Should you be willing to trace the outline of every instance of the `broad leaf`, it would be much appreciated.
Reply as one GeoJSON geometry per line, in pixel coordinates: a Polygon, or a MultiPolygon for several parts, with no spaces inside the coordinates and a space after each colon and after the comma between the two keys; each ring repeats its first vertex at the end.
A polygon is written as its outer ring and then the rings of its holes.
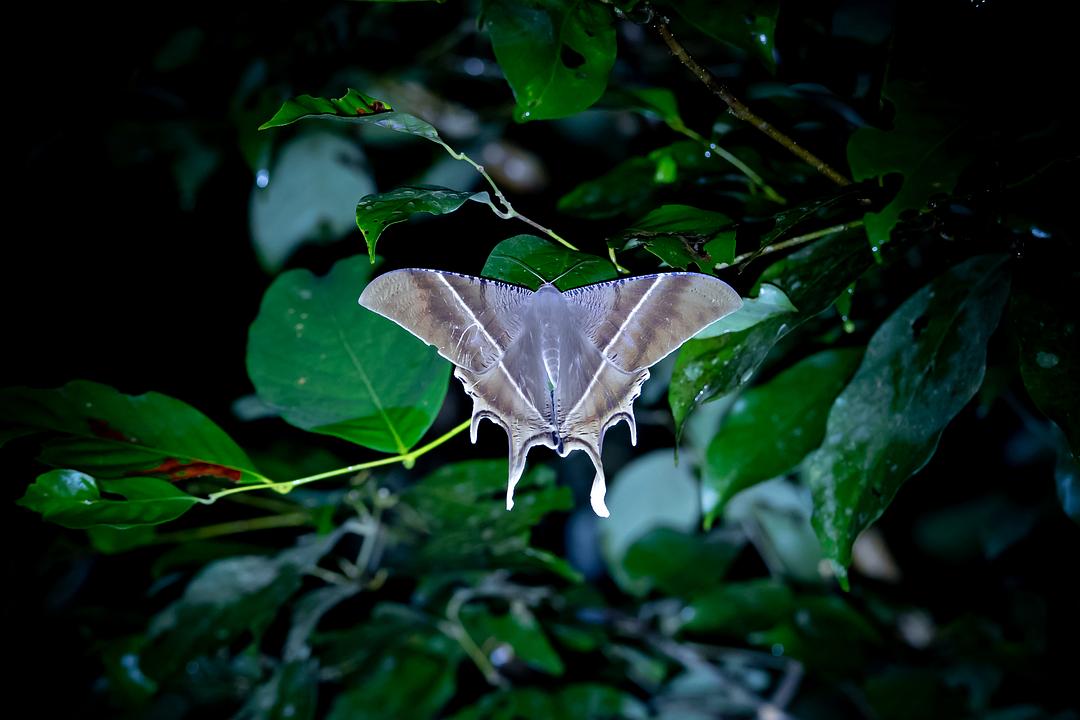
{"type": "Polygon", "coordinates": [[[414,135],[444,145],[436,129],[430,124],[410,114],[394,111],[388,103],[372,98],[349,88],[346,95],[336,100],[303,95],[285,102],[272,118],[260,126],[261,130],[285,126],[303,119],[327,119],[373,125],[397,132],[414,135]]]}
{"type": "Polygon", "coordinates": [[[686,271],[692,262],[703,272],[714,273],[715,264],[731,262],[735,254],[735,233],[730,218],[722,214],[684,205],[665,205],[650,212],[631,226],[613,241],[612,245],[626,250],[642,247],[672,267],[686,271]]]}
{"type": "Polygon", "coordinates": [[[667,0],[663,4],[674,8],[681,17],[696,28],[716,39],[734,46],[758,58],[770,71],[774,71],[776,66],[775,36],[780,4],[778,0],[736,0],[717,3],[706,0],[667,0]]]}
{"type": "Polygon", "coordinates": [[[561,276],[556,286],[562,290],[614,279],[618,274],[609,260],[595,256],[570,250],[548,239],[529,235],[518,235],[502,241],[493,248],[481,272],[483,276],[497,279],[535,290],[540,286],[540,281],[533,273],[549,282],[561,276]]]}
{"type": "Polygon", "coordinates": [[[532,557],[528,547],[532,527],[548,512],[571,509],[572,501],[569,489],[555,486],[553,472],[545,466],[535,467],[522,478],[516,494],[520,496],[513,513],[504,510],[508,463],[504,460],[477,460],[443,466],[403,492],[400,499],[403,506],[402,517],[407,526],[397,539],[400,550],[391,555],[391,561],[416,571],[501,567],[529,568],[548,565],[541,559],[539,563],[532,557]]]}
{"type": "Polygon", "coordinates": [[[719,633],[727,635],[740,636],[752,631],[768,628],[785,619],[793,611],[793,592],[785,585],[772,579],[760,579],[740,582],[726,583],[705,594],[695,598],[681,615],[684,620],[683,628],[689,631],[719,633]]]}
{"type": "Polygon", "coordinates": [[[482,18],[483,26],[490,36],[495,56],[513,91],[516,100],[515,117],[518,121],[553,119],[573,115],[588,108],[602,96],[616,55],[616,41],[612,11],[604,4],[590,0],[534,0],[529,4],[508,0],[485,0],[482,18]]]}
{"type": "Polygon", "coordinates": [[[456,674],[460,653],[446,637],[419,635],[413,638],[408,637],[380,656],[374,666],[355,678],[335,700],[328,713],[327,720],[395,720],[406,717],[421,720],[437,717],[441,708],[453,697],[456,686],[456,674]]]}
{"type": "Polygon", "coordinates": [[[749,382],[777,341],[802,323],[826,309],[865,270],[873,263],[873,257],[862,237],[854,233],[839,233],[802,249],[766,269],[760,280],[777,285],[799,311],[769,314],[761,321],[743,330],[689,341],[680,349],[669,391],[669,399],[677,429],[680,434],[688,415],[700,404],[728,393],[749,382]]]}
{"type": "Polygon", "coordinates": [[[420,213],[441,215],[453,212],[470,200],[491,206],[491,201],[487,192],[456,191],[445,188],[429,186],[404,186],[385,193],[366,195],[357,203],[355,219],[366,241],[370,262],[375,263],[376,244],[380,236],[389,225],[403,222],[420,213]]]}
{"type": "Polygon", "coordinates": [[[854,180],[859,181],[899,173],[904,176],[902,187],[896,197],[879,212],[865,215],[866,232],[873,246],[879,247],[889,240],[891,232],[904,210],[922,210],[932,195],[951,192],[973,154],[970,131],[965,120],[957,116],[956,110],[941,103],[933,103],[914,85],[904,82],[892,82],[884,94],[894,104],[896,112],[892,130],[884,130],[867,127],[856,130],[849,140],[847,152],[854,180]]]}
{"type": "Polygon", "coordinates": [[[121,529],[144,525],[155,525],[177,518],[198,502],[196,498],[178,489],[168,482],[154,477],[130,477],[98,481],[82,472],[59,468],[40,475],[17,503],[43,515],[44,519],[66,527],[79,529],[103,525],[121,529]],[[122,500],[102,498],[102,491],[126,498],[122,500]]]}
{"type": "Polygon", "coordinates": [[[1061,428],[1074,455],[1080,457],[1080,369],[1076,350],[1078,336],[1075,310],[1070,310],[1075,304],[1075,291],[1078,279],[1076,269],[1070,267],[1064,272],[1045,267],[1041,273],[1027,268],[1018,279],[1010,300],[1009,314],[1019,349],[1019,367],[1024,384],[1034,404],[1061,428]]]}
{"type": "Polygon", "coordinates": [[[265,478],[256,472],[250,460],[225,432],[200,412],[178,400],[153,392],[135,396],[125,395],[108,386],[86,381],[73,381],[58,389],[42,390],[20,387],[0,389],[0,421],[37,432],[59,433],[60,437],[46,441],[41,460],[52,466],[81,470],[97,478],[116,478],[130,476],[153,476],[172,481],[201,477],[213,477],[235,482],[264,482],[265,478]]]}
{"type": "Polygon", "coordinates": [[[796,364],[765,384],[751,389],[737,399],[726,416],[723,425],[708,447],[705,485],[715,493],[715,503],[706,511],[713,518],[733,495],[753,484],[776,477],[790,470],[819,445],[824,437],[826,419],[833,402],[855,370],[862,353],[861,348],[823,351],[796,364]]]}
{"type": "Polygon", "coordinates": [[[490,648],[503,645],[506,649],[505,662],[518,661],[555,676],[561,676],[566,668],[534,616],[526,608],[515,608],[505,614],[493,614],[478,606],[466,606],[461,615],[462,622],[473,641],[481,647],[490,648]]]}
{"type": "Polygon", "coordinates": [[[364,169],[366,165],[364,154],[356,143],[338,135],[327,132],[305,133],[284,145],[265,179],[266,185],[252,190],[249,212],[252,239],[260,264],[270,272],[278,272],[299,246],[309,241],[326,242],[343,237],[353,230],[354,220],[351,209],[357,198],[375,191],[374,181],[364,169]]]}
{"type": "Polygon", "coordinates": [[[784,292],[775,286],[766,283],[759,286],[757,297],[743,298],[743,304],[733,313],[718,320],[695,335],[694,339],[702,339],[745,330],[774,316],[798,312],[796,308],[784,292]]]}
{"type": "Polygon", "coordinates": [[[282,274],[265,293],[259,314],[250,330],[247,355],[248,372],[261,398],[280,412],[289,423],[307,430],[336,436],[379,451],[403,453],[416,443],[433,422],[445,397],[450,366],[429,347],[393,323],[360,307],[356,301],[371,275],[370,265],[362,255],[337,262],[326,277],[317,277],[303,269],[282,274]]]}
{"type": "Polygon", "coordinates": [[[832,560],[841,582],[846,584],[846,571],[855,537],[880,516],[906,479],[923,467],[933,454],[943,429],[976,393],[984,376],[987,341],[996,327],[1009,290],[1009,278],[1001,256],[979,256],[958,265],[915,293],[883,323],[869,342],[862,364],[829,413],[825,442],[804,464],[805,477],[814,495],[814,525],[826,556],[832,560]]]}
{"type": "Polygon", "coordinates": [[[662,593],[684,597],[697,594],[718,584],[742,546],[742,542],[735,542],[718,534],[704,535],[683,532],[667,527],[657,527],[636,540],[627,551],[623,559],[623,567],[627,575],[635,581],[643,581],[662,593]]]}
{"type": "Polygon", "coordinates": [[[619,718],[629,720],[642,720],[650,716],[645,706],[633,696],[614,687],[595,684],[576,684],[562,687],[555,691],[537,688],[522,688],[488,694],[474,705],[463,710],[452,716],[452,720],[517,720],[521,718],[543,718],[547,720],[579,720],[583,718],[619,718]]]}

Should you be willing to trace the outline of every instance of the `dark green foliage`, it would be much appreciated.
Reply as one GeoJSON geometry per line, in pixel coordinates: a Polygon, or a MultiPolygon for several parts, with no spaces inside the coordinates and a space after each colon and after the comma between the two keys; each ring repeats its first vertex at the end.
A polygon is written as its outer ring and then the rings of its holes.
{"type": "Polygon", "coordinates": [[[14,97],[64,98],[13,131],[12,207],[32,230],[9,241],[31,257],[5,263],[6,357],[15,364],[0,392],[0,449],[8,478],[11,683],[41,716],[243,720],[708,718],[1073,720],[1080,506],[1075,124],[1065,113],[1073,31],[1065,10],[997,0],[948,3],[781,3],[774,0],[481,0],[466,3],[386,1],[71,11],[28,5],[41,23],[15,22],[41,48],[14,97]],[[589,461],[534,448],[508,513],[505,435],[489,422],[468,443],[470,401],[437,351],[356,302],[374,275],[406,267],[443,269],[533,288],[554,281],[560,290],[664,271],[707,272],[733,285],[745,302],[654,367],[636,403],[637,446],[621,423],[609,428],[604,447],[611,517],[598,520],[588,509],[589,461]],[[853,182],[836,181],[762,132],[776,128],[853,182]],[[759,118],[723,104],[730,92],[759,118]]]}

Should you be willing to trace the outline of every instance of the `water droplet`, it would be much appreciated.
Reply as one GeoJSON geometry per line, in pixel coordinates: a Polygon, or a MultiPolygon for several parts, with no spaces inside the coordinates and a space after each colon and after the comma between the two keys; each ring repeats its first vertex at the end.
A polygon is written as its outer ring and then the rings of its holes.
{"type": "Polygon", "coordinates": [[[300,298],[306,300],[311,299],[312,295],[311,291],[307,289],[303,289],[298,292],[300,298]]]}
{"type": "Polygon", "coordinates": [[[1056,354],[1039,351],[1036,355],[1036,363],[1041,367],[1045,369],[1051,369],[1059,364],[1059,359],[1056,354]]]}
{"type": "Polygon", "coordinates": [[[1036,238],[1045,239],[1050,237],[1052,235],[1050,233],[1035,226],[1032,226],[1030,229],[1031,234],[1036,238]]]}
{"type": "Polygon", "coordinates": [[[481,75],[485,72],[486,64],[482,59],[475,57],[470,57],[465,60],[463,64],[463,68],[466,73],[471,76],[476,77],[481,75]]]}
{"type": "Polygon", "coordinates": [[[766,45],[768,41],[767,35],[763,33],[762,33],[758,35],[758,39],[761,44],[766,45]]]}
{"type": "Polygon", "coordinates": [[[753,370],[748,370],[742,375],[741,380],[742,383],[746,383],[752,378],[753,374],[753,370]]]}
{"type": "Polygon", "coordinates": [[[711,158],[712,155],[710,151],[709,152],[708,150],[704,152],[704,157],[707,158],[711,158]]]}
{"type": "Polygon", "coordinates": [[[504,643],[497,646],[490,654],[490,660],[493,665],[497,667],[501,667],[507,664],[513,659],[514,655],[512,648],[508,645],[504,643]]]}
{"type": "Polygon", "coordinates": [[[300,386],[306,385],[307,381],[308,381],[307,378],[302,376],[297,379],[297,385],[300,386]]]}
{"type": "Polygon", "coordinates": [[[302,331],[304,328],[304,324],[302,323],[299,323],[295,324],[294,328],[298,333],[302,331]]]}
{"type": "Polygon", "coordinates": [[[256,179],[256,184],[258,188],[265,188],[269,185],[270,177],[269,170],[264,168],[257,170],[256,179]]]}

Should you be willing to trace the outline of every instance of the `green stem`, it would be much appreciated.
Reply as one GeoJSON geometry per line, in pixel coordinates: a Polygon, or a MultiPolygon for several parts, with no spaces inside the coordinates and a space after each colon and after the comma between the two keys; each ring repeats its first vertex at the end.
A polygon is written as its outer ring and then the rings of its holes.
{"type": "Polygon", "coordinates": [[[709,141],[704,137],[684,124],[679,119],[667,121],[668,126],[673,130],[693,140],[730,163],[746,176],[752,183],[760,188],[769,199],[780,204],[786,204],[786,200],[770,186],[756,172],[737,157],[717,144],[709,141]]]}
{"type": "Polygon", "coordinates": [[[199,502],[207,505],[212,504],[219,499],[233,494],[258,490],[271,489],[282,493],[286,493],[298,486],[333,477],[400,462],[409,466],[419,457],[448,441],[469,428],[471,420],[467,420],[429,443],[406,453],[341,468],[284,482],[245,485],[225,489],[211,494],[205,499],[200,498],[199,502]]]}
{"type": "Polygon", "coordinates": [[[730,263],[719,263],[715,266],[715,270],[721,270],[755,258],[762,255],[768,254],[807,243],[825,236],[841,232],[863,226],[864,220],[854,220],[849,222],[833,226],[802,235],[794,237],[784,241],[762,247],[757,250],[736,256],[730,263]]]}
{"type": "Polygon", "coordinates": [[[490,187],[495,197],[503,207],[502,211],[492,202],[490,206],[497,216],[503,219],[515,218],[535,228],[571,250],[579,251],[578,248],[552,230],[541,225],[516,211],[512,205],[484,168],[463,152],[458,152],[444,142],[438,139],[437,143],[442,146],[451,157],[468,163],[483,177],[490,187]]]}
{"type": "Polygon", "coordinates": [[[301,526],[311,523],[311,517],[308,512],[263,516],[251,519],[227,522],[158,535],[152,543],[156,544],[181,543],[259,530],[301,526]]]}

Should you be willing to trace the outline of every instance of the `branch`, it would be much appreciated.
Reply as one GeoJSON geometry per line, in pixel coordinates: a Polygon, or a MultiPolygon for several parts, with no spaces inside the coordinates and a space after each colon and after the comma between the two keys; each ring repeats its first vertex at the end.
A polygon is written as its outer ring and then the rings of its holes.
{"type": "Polygon", "coordinates": [[[749,123],[807,163],[840,187],[850,185],[851,181],[789,137],[755,114],[723,85],[706,69],[697,63],[674,37],[661,15],[653,13],[649,25],[659,34],[676,58],[700,79],[711,92],[725,102],[736,117],[749,123]]]}

